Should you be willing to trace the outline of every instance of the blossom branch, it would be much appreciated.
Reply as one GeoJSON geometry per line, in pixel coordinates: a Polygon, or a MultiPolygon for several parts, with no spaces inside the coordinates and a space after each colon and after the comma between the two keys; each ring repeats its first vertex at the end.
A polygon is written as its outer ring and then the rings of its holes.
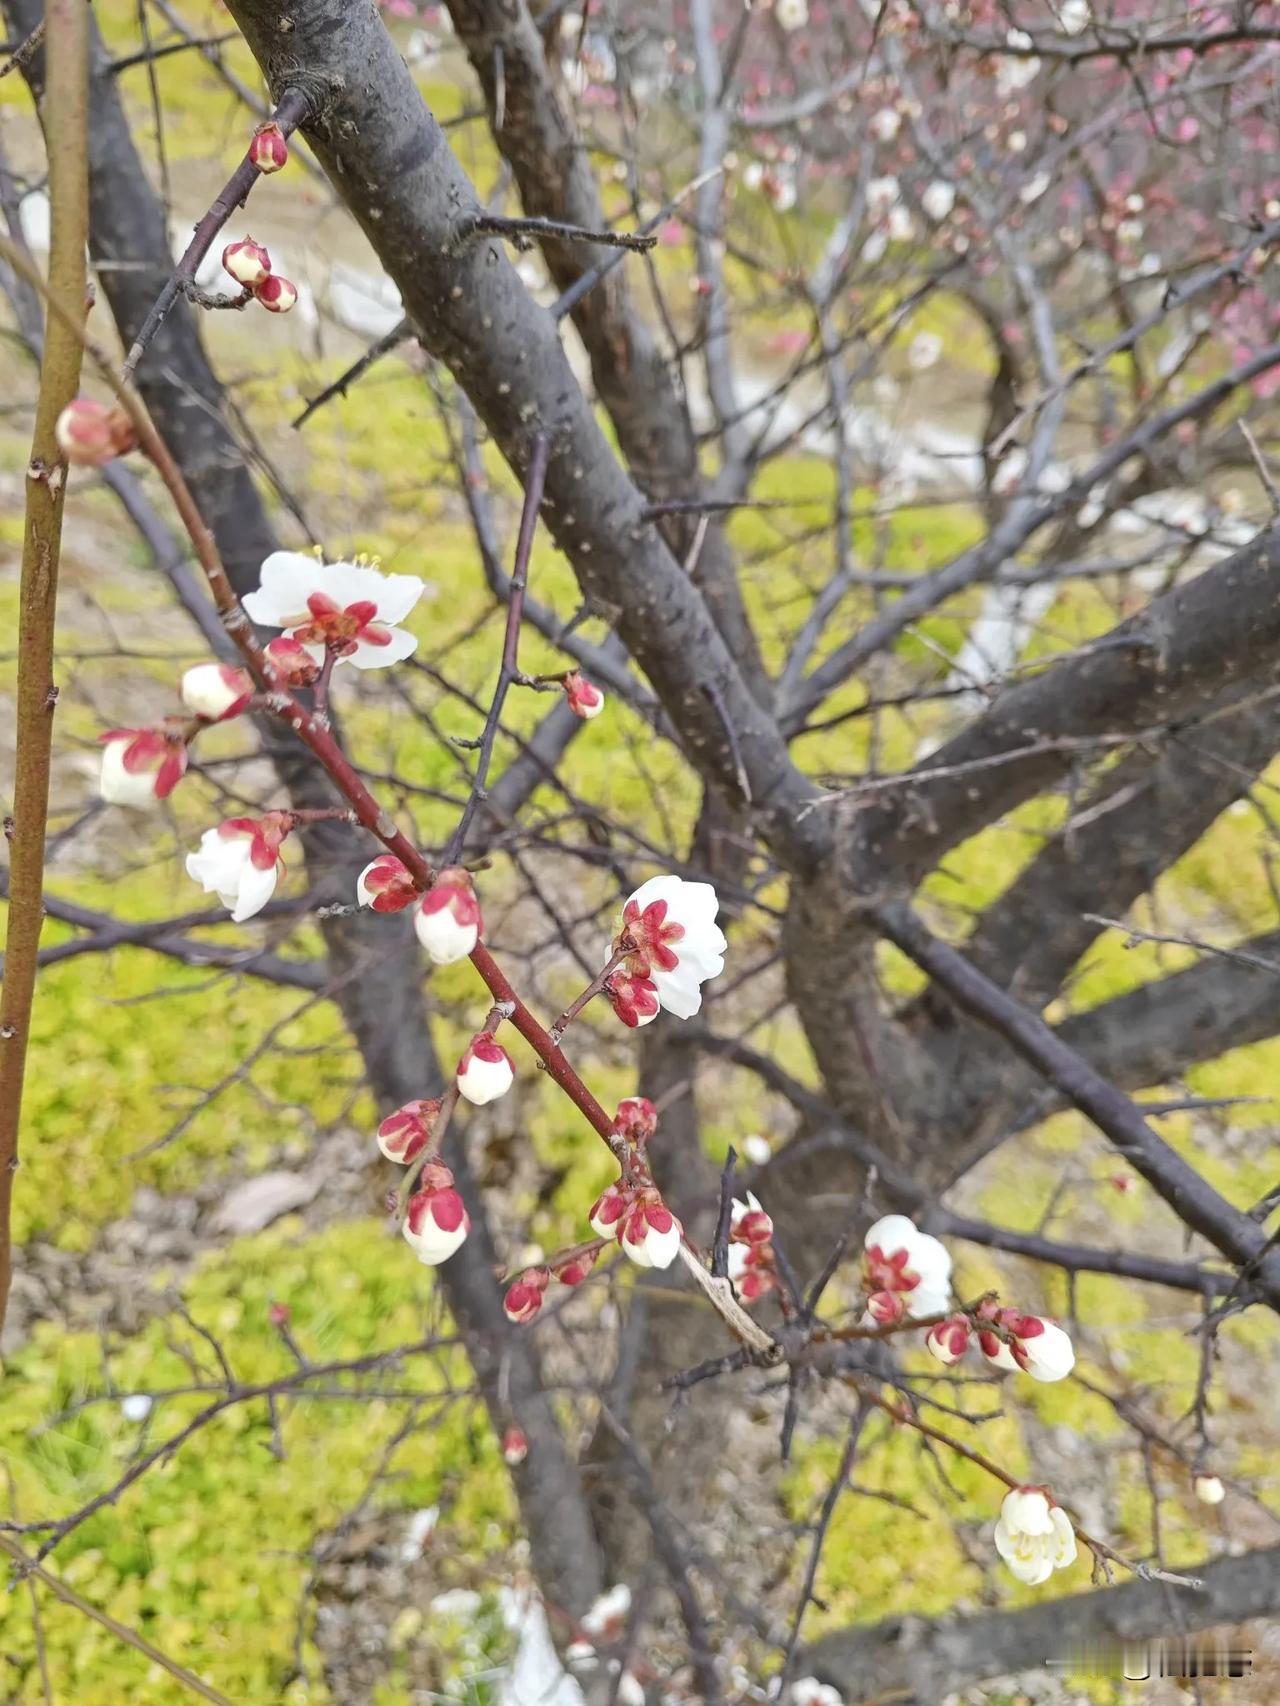
{"type": "MultiPolygon", "coordinates": [[[[140,329],[128,353],[122,372],[123,380],[130,380],[147,347],[171,309],[175,300],[192,286],[200,263],[237,208],[243,205],[261,174],[253,159],[251,147],[196,227],[191,240],[140,329]]],[[[272,120],[285,138],[312,112],[312,97],[297,87],[285,91],[276,107],[272,120]]]]}

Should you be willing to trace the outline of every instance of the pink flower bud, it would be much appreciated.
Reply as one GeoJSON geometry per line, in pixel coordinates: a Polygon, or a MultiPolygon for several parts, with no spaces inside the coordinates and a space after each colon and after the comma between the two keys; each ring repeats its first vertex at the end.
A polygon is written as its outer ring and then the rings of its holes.
{"type": "Polygon", "coordinates": [[[594,1204],[589,1214],[589,1223],[597,1236],[606,1239],[617,1238],[620,1234],[622,1222],[631,1202],[631,1193],[616,1182],[607,1187],[594,1204]]]}
{"type": "Polygon", "coordinates": [[[584,720],[590,720],[598,716],[604,707],[605,698],[602,691],[577,671],[573,671],[565,675],[563,684],[567,702],[575,715],[584,720]]]}
{"type": "Polygon", "coordinates": [[[883,1290],[869,1294],[866,1303],[866,1308],[863,1318],[863,1326],[882,1327],[896,1324],[905,1318],[906,1308],[902,1295],[893,1291],[883,1290]]]}
{"type": "Polygon", "coordinates": [[[360,874],[357,883],[357,895],[358,903],[380,913],[398,912],[414,902],[420,896],[411,873],[399,858],[390,854],[382,854],[369,863],[360,874]]]}
{"type": "Polygon", "coordinates": [[[735,1241],[748,1244],[766,1244],[773,1236],[773,1221],[752,1193],[748,1193],[746,1203],[734,1199],[732,1205],[730,1237],[735,1241]]]}
{"type": "Polygon", "coordinates": [[[519,1427],[513,1425],[506,1429],[502,1438],[501,1449],[504,1460],[509,1466],[517,1466],[525,1460],[529,1451],[529,1445],[527,1437],[519,1427]]]}
{"type": "Polygon", "coordinates": [[[555,1280],[569,1287],[579,1286],[589,1276],[596,1264],[600,1252],[596,1250],[588,1250],[574,1255],[558,1265],[553,1264],[552,1270],[555,1280]]]}
{"type": "Polygon", "coordinates": [[[415,932],[432,961],[439,965],[447,965],[465,959],[475,948],[483,928],[481,911],[469,873],[459,867],[449,867],[439,872],[434,884],[422,897],[414,918],[415,932]]]}
{"type": "Polygon", "coordinates": [[[1004,1330],[1003,1335],[989,1328],[979,1328],[977,1336],[978,1345],[981,1353],[991,1366],[1008,1371],[1017,1370],[1019,1366],[1010,1338],[1011,1324],[1021,1319],[1017,1310],[1000,1308],[989,1301],[978,1310],[979,1320],[996,1322],[1004,1330]]]}
{"type": "Polygon", "coordinates": [[[292,688],[304,687],[313,684],[318,678],[321,666],[309,650],[300,642],[288,635],[280,635],[269,642],[263,650],[273,678],[282,686],[292,688]]]}
{"type": "Polygon", "coordinates": [[[541,1310],[551,1275],[549,1269],[544,1267],[527,1270],[509,1287],[504,1298],[504,1310],[509,1320],[522,1324],[531,1321],[541,1310]]]}
{"type": "Polygon", "coordinates": [[[656,986],[652,980],[641,976],[634,976],[620,967],[608,976],[604,988],[615,1013],[624,1024],[632,1028],[638,1028],[652,1021],[657,1015],[660,1005],[656,986]]]}
{"type": "Polygon", "coordinates": [[[406,1165],[414,1161],[430,1142],[442,1105],[441,1100],[433,1098],[413,1101],[405,1104],[384,1119],[377,1129],[377,1143],[382,1154],[389,1160],[406,1165]]]}
{"type": "Polygon", "coordinates": [[[241,286],[252,289],[263,283],[271,273],[271,261],[268,251],[249,236],[227,245],[222,253],[222,267],[241,286]]]}
{"type": "Polygon", "coordinates": [[[926,1346],[939,1361],[948,1366],[958,1361],[968,1349],[971,1333],[970,1323],[964,1316],[957,1316],[931,1327],[926,1337],[926,1346]]]}
{"type": "Polygon", "coordinates": [[[268,1313],[268,1320],[273,1326],[280,1327],[288,1324],[291,1318],[291,1312],[289,1306],[281,1303],[274,1303],[269,1306],[268,1313]]]}
{"type": "Polygon", "coordinates": [[[259,303],[271,313],[287,313],[295,306],[299,294],[293,283],[281,275],[271,274],[258,285],[254,287],[254,294],[259,303]]]}
{"type": "Polygon", "coordinates": [[[661,1200],[649,1198],[638,1202],[625,1216],[619,1241],[625,1255],[639,1267],[666,1269],[674,1261],[680,1248],[682,1229],[679,1222],[661,1200]]]}
{"type": "Polygon", "coordinates": [[[195,715],[210,723],[233,717],[244,711],[253,695],[254,683],[246,671],[226,664],[206,663],[187,670],[181,678],[180,695],[183,705],[195,715]]]}
{"type": "Polygon", "coordinates": [[[99,737],[103,745],[99,790],[102,798],[109,803],[147,808],[168,797],[185,773],[188,761],[187,747],[181,735],[162,729],[124,729],[111,731],[99,737]]]}
{"type": "Polygon", "coordinates": [[[63,456],[71,466],[99,466],[133,449],[137,442],[133,426],[124,410],[117,405],[109,405],[86,398],[76,398],[61,411],[55,424],[55,438],[63,456]]]}
{"type": "Polygon", "coordinates": [[[253,135],[248,152],[249,159],[259,172],[266,175],[279,171],[286,165],[289,157],[288,145],[283,131],[277,123],[269,122],[258,127],[253,135]]]}
{"type": "Polygon", "coordinates": [[[656,1131],[658,1120],[656,1107],[648,1097],[632,1097],[623,1099],[618,1106],[614,1122],[614,1130],[635,1147],[641,1147],[656,1131]]]}
{"type": "Polygon", "coordinates": [[[488,1033],[476,1035],[458,1063],[456,1078],[457,1087],[464,1098],[476,1105],[483,1105],[502,1096],[509,1090],[514,1079],[514,1069],[509,1055],[488,1033]]]}
{"type": "Polygon", "coordinates": [[[452,1176],[445,1167],[427,1167],[423,1177],[432,1181],[410,1198],[403,1230],[406,1240],[425,1265],[438,1265],[448,1259],[464,1242],[470,1230],[470,1221],[461,1197],[452,1186],[452,1176]]]}

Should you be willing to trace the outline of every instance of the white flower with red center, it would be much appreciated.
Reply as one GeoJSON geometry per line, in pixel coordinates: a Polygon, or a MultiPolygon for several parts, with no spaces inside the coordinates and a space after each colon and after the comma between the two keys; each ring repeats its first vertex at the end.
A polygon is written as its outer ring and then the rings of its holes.
{"type": "Polygon", "coordinates": [[[298,300],[298,289],[292,282],[282,275],[271,274],[254,288],[253,294],[258,303],[272,313],[286,313],[292,311],[298,300]]]}
{"type": "Polygon", "coordinates": [[[470,1230],[470,1220],[461,1197],[453,1186],[453,1176],[448,1168],[438,1163],[428,1163],[422,1173],[422,1187],[410,1197],[403,1229],[404,1237],[425,1265],[438,1265],[448,1259],[464,1242],[470,1230]]]}
{"type": "Polygon", "coordinates": [[[207,663],[190,668],[181,677],[180,696],[185,708],[205,721],[215,722],[239,715],[247,707],[254,692],[253,681],[246,671],[227,664],[207,663]]]}
{"type": "Polygon", "coordinates": [[[664,1269],[670,1266],[678,1254],[682,1233],[682,1226],[658,1196],[646,1194],[627,1211],[620,1225],[619,1241],[624,1254],[639,1267],[664,1269]]]}
{"type": "Polygon", "coordinates": [[[943,1243],[930,1235],[920,1232],[909,1218],[900,1214],[882,1217],[865,1233],[863,1275],[868,1294],[885,1293],[899,1296],[906,1316],[917,1319],[946,1312],[950,1300],[951,1258],[943,1243]]]}
{"type": "Polygon", "coordinates": [[[284,867],[279,848],[293,826],[290,813],[273,811],[260,819],[232,818],[203,833],[200,848],[186,857],[186,873],[201,884],[205,893],[216,893],[230,911],[233,922],[244,922],[262,910],[273,893],[284,867]]]}
{"type": "Polygon", "coordinates": [[[89,398],[77,398],[63,408],[55,423],[55,438],[62,455],[71,466],[99,466],[133,449],[137,442],[135,430],[126,412],[118,405],[108,405],[89,398]]]}
{"type": "Polygon", "coordinates": [[[949,1366],[961,1359],[968,1349],[972,1331],[970,1321],[964,1316],[955,1316],[948,1320],[934,1325],[926,1336],[926,1347],[943,1364],[949,1366]]]}
{"type": "Polygon", "coordinates": [[[1063,1379],[1074,1368],[1075,1354],[1069,1335],[1054,1322],[1012,1309],[1000,1309],[988,1302],[979,1309],[979,1321],[993,1324],[979,1327],[978,1342],[982,1354],[993,1367],[1010,1371],[1022,1370],[1038,1380],[1048,1383],[1063,1379]]]}
{"type": "Polygon", "coordinates": [[[222,267],[240,286],[250,289],[262,284],[271,273],[271,261],[268,251],[249,237],[228,244],[222,252],[222,267]]]}
{"type": "Polygon", "coordinates": [[[747,1244],[765,1244],[772,1238],[773,1222],[754,1194],[748,1193],[745,1203],[734,1198],[731,1208],[731,1240],[747,1244]]]}
{"type": "Polygon", "coordinates": [[[1074,1531],[1065,1513],[1042,1488],[1022,1487],[1013,1490],[1005,1497],[994,1533],[996,1549],[1016,1577],[1029,1585],[1039,1585],[1048,1579],[1055,1569],[1067,1567],[1075,1560],[1077,1548],[1074,1531]]]}
{"type": "Polygon", "coordinates": [[[457,1087],[464,1098],[476,1105],[483,1105],[502,1096],[509,1090],[514,1080],[514,1068],[507,1051],[486,1032],[476,1035],[458,1063],[456,1074],[457,1087]]]}
{"type": "Polygon", "coordinates": [[[622,927],[613,944],[613,952],[624,954],[623,968],[631,978],[651,980],[660,1007],[682,1018],[690,1018],[700,1010],[702,997],[701,984],[723,971],[726,939],[715,921],[719,902],[711,884],[687,881],[675,875],[661,875],[647,881],[629,897],[623,910],[622,927]]]}
{"type": "Polygon", "coordinates": [[[563,686],[570,709],[582,720],[592,720],[604,709],[605,697],[602,691],[578,672],[573,670],[564,677],[563,686]]]}
{"type": "Polygon", "coordinates": [[[420,893],[410,872],[399,858],[391,854],[382,854],[369,863],[362,871],[357,881],[357,895],[358,903],[380,913],[399,912],[419,898],[420,893]]]}
{"type": "Polygon", "coordinates": [[[483,928],[483,919],[470,875],[460,867],[447,867],[439,872],[432,887],[422,896],[414,916],[414,927],[419,940],[435,964],[446,965],[465,959],[475,948],[483,928]]]}
{"type": "Polygon", "coordinates": [[[258,624],[286,629],[288,637],[302,645],[320,663],[328,652],[338,662],[348,662],[361,669],[385,667],[403,660],[415,651],[418,639],[396,625],[408,615],[422,594],[424,583],[415,576],[386,575],[369,565],[346,562],[325,563],[301,553],[279,551],[271,554],[262,565],[260,587],[242,600],[247,614],[258,624]]]}
{"type": "Polygon", "coordinates": [[[820,1682],[814,1677],[797,1678],[791,1685],[790,1694],[790,1706],[844,1706],[843,1699],[838,1690],[831,1686],[820,1682]]]}
{"type": "Polygon", "coordinates": [[[376,1134],[378,1146],[383,1156],[392,1161],[406,1165],[414,1161],[430,1142],[442,1104],[439,1098],[415,1100],[405,1104],[384,1119],[379,1126],[376,1134]]]}
{"type": "Polygon", "coordinates": [[[99,794],[108,803],[148,808],[168,797],[186,772],[189,757],[182,735],[161,729],[116,729],[99,736],[103,746],[99,785],[99,794]]]}
{"type": "Polygon", "coordinates": [[[501,1442],[501,1451],[505,1462],[512,1467],[519,1465],[528,1457],[529,1443],[526,1435],[519,1427],[512,1425],[505,1430],[501,1442]]]}
{"type": "Polygon", "coordinates": [[[633,976],[619,967],[605,981],[605,992],[618,1018],[630,1028],[639,1028],[653,1021],[660,1009],[660,1002],[656,984],[650,978],[633,976]]]}
{"type": "Polygon", "coordinates": [[[272,678],[282,686],[292,688],[304,687],[314,683],[320,672],[320,665],[313,653],[291,636],[279,635],[265,646],[264,653],[272,678]]]}
{"type": "Polygon", "coordinates": [[[269,122],[257,127],[249,146],[248,157],[259,173],[267,175],[281,170],[288,161],[289,153],[286,137],[281,127],[276,122],[269,122]]]}
{"type": "Polygon", "coordinates": [[[550,1269],[544,1267],[528,1269],[510,1285],[504,1297],[504,1311],[508,1319],[517,1324],[524,1324],[531,1320],[540,1312],[551,1277],[550,1269]]]}

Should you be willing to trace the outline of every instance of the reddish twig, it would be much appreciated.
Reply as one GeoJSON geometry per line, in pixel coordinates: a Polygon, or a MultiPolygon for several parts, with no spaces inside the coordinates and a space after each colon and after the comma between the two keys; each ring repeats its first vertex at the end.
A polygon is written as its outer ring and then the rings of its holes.
{"type": "MultiPolygon", "coordinates": [[[[142,356],[178,297],[192,287],[200,263],[237,208],[243,206],[260,174],[246,150],[246,155],[194,230],[192,239],[148,314],[129,351],[121,374],[125,382],[130,380],[142,356]]],[[[311,109],[311,96],[299,89],[287,90],[278,103],[273,118],[286,137],[307,117],[311,109]]]]}

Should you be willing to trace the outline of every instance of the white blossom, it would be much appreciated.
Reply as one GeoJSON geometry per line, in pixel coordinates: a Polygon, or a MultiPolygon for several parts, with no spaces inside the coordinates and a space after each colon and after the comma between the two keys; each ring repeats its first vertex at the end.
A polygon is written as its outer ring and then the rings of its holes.
{"type": "Polygon", "coordinates": [[[623,910],[622,927],[612,951],[624,953],[627,973],[652,980],[660,1006],[683,1020],[694,1016],[702,1006],[701,984],[722,972],[727,941],[715,921],[719,902],[711,884],[687,881],[674,875],[661,875],[648,880],[630,896],[623,910]]]}
{"type": "Polygon", "coordinates": [[[926,186],[921,195],[921,206],[925,214],[934,221],[940,222],[948,217],[955,205],[957,194],[955,187],[944,179],[934,179],[926,186]]]}
{"type": "Polygon", "coordinates": [[[188,854],[185,862],[188,875],[201,884],[205,893],[216,893],[231,913],[232,921],[243,922],[260,912],[272,896],[283,866],[272,838],[263,836],[254,820],[230,820],[203,833],[199,850],[188,854]]]}
{"type": "Polygon", "coordinates": [[[1075,1560],[1077,1547],[1073,1529],[1065,1513],[1040,1489],[1024,1487],[1013,1490],[1005,1497],[994,1533],[996,1549],[1015,1577],[1031,1586],[1045,1582],[1056,1568],[1064,1568],[1075,1560]]]}
{"type": "Polygon", "coordinates": [[[262,565],[259,589],[243,598],[245,611],[257,623],[286,630],[320,661],[328,650],[338,663],[349,662],[361,669],[385,667],[403,660],[416,650],[417,638],[397,626],[411,611],[424,591],[424,582],[416,576],[386,575],[368,564],[345,562],[323,563],[313,556],[286,551],[273,552],[262,565]]]}

